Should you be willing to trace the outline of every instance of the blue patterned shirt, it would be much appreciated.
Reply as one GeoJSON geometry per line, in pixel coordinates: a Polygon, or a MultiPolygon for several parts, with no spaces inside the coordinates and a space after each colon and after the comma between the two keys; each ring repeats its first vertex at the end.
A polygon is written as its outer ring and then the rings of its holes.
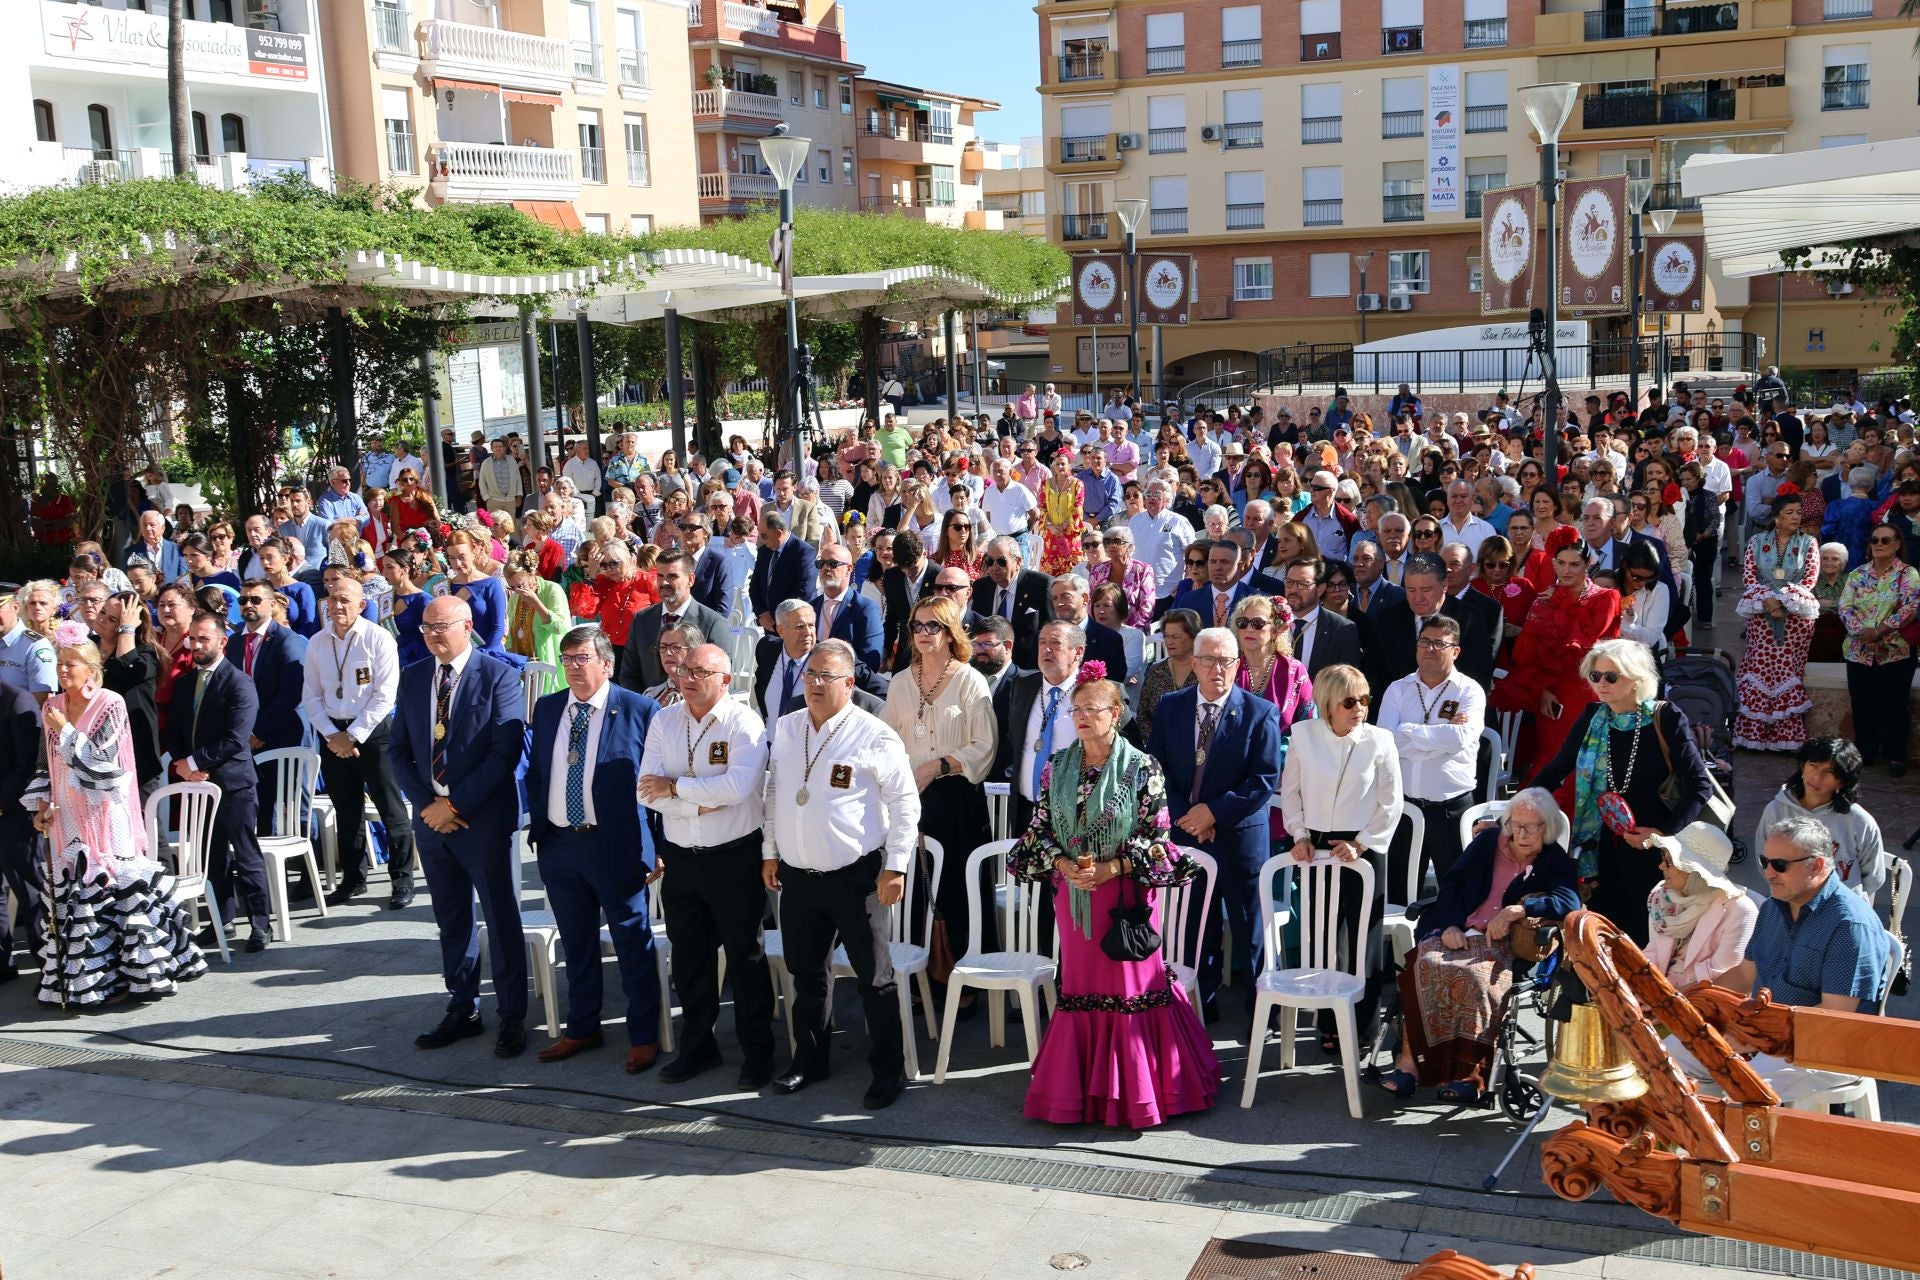
{"type": "Polygon", "coordinates": [[[1867,900],[1845,885],[1833,874],[1794,919],[1787,903],[1773,898],[1762,904],[1748,951],[1756,966],[1755,990],[1769,988],[1776,1004],[1816,1007],[1824,994],[1848,995],[1859,1001],[1859,1013],[1876,1013],[1889,951],[1888,939],[1867,900]]]}

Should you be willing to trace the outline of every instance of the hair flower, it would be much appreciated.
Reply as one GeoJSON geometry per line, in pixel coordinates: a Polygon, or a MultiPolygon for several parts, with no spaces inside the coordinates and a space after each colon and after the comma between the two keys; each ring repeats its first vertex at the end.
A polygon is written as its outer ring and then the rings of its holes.
{"type": "Polygon", "coordinates": [[[1796,497],[1801,495],[1802,491],[1800,486],[1792,482],[1786,482],[1779,485],[1775,493],[1775,497],[1796,497]]]}
{"type": "Polygon", "coordinates": [[[54,640],[58,647],[75,647],[89,642],[91,637],[88,628],[79,621],[63,621],[54,628],[54,640]]]}
{"type": "Polygon", "coordinates": [[[1076,677],[1076,688],[1091,682],[1105,680],[1107,676],[1107,667],[1103,661],[1095,660],[1090,660],[1082,663],[1076,677]]]}

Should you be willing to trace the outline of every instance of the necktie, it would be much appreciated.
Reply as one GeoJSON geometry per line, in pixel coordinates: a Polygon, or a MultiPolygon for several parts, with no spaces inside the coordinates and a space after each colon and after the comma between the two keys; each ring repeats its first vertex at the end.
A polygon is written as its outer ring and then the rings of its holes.
{"type": "Polygon", "coordinates": [[[1228,594],[1217,592],[1213,618],[1213,626],[1217,628],[1226,626],[1228,615],[1228,594]]]}
{"type": "Polygon", "coordinates": [[[197,741],[197,725],[203,696],[211,677],[211,671],[202,670],[197,674],[192,703],[192,726],[190,734],[190,740],[197,741]]]}
{"type": "Polygon", "coordinates": [[[567,823],[576,828],[585,823],[585,782],[586,766],[585,757],[592,706],[583,702],[575,702],[572,707],[573,719],[570,727],[565,796],[567,823]]]}
{"type": "Polygon", "coordinates": [[[1000,587],[996,591],[994,611],[995,615],[1010,620],[1010,612],[1008,608],[1008,593],[1006,588],[1000,587]]]}
{"type": "Polygon", "coordinates": [[[1062,692],[1057,688],[1049,688],[1038,738],[1035,744],[1031,780],[1032,795],[1037,800],[1042,794],[1042,776],[1051,752],[1051,743],[1054,725],[1062,692]]]}
{"type": "Polygon", "coordinates": [[[663,618],[662,631],[670,630],[678,626],[681,615],[677,613],[666,613],[663,618]]]}
{"type": "Polygon", "coordinates": [[[820,631],[821,637],[831,637],[833,623],[838,606],[837,601],[829,598],[823,598],[820,631]]]}
{"type": "Polygon", "coordinates": [[[1214,703],[1202,703],[1202,721],[1198,731],[1195,767],[1188,798],[1190,804],[1198,803],[1206,765],[1216,728],[1218,709],[1214,703]]]}
{"type": "Polygon", "coordinates": [[[244,657],[245,673],[251,677],[254,672],[255,661],[261,638],[258,633],[249,632],[246,637],[244,648],[244,657]]]}
{"type": "Polygon", "coordinates": [[[1389,580],[1392,584],[1397,586],[1401,585],[1402,565],[1398,560],[1390,561],[1387,567],[1389,580]]]}
{"type": "Polygon", "coordinates": [[[446,786],[446,753],[447,725],[453,681],[453,667],[449,664],[440,664],[436,693],[433,743],[430,755],[430,766],[434,783],[446,786]]]}
{"type": "Polygon", "coordinates": [[[1364,613],[1368,608],[1373,586],[1361,586],[1358,590],[1358,603],[1359,611],[1364,613]]]}
{"type": "Polygon", "coordinates": [[[787,663],[780,714],[784,715],[798,708],[801,703],[796,691],[799,668],[797,663],[789,659],[787,663]]]}
{"type": "Polygon", "coordinates": [[[1295,622],[1292,627],[1291,641],[1295,657],[1304,660],[1302,652],[1302,642],[1306,631],[1307,623],[1303,620],[1295,622]]]}

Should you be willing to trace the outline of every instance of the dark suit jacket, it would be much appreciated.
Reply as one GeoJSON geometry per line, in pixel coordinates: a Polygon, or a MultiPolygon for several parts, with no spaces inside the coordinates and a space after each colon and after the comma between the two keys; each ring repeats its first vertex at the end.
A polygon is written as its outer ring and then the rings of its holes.
{"type": "Polygon", "coordinates": [[[725,616],[728,576],[725,556],[710,549],[696,560],[693,577],[692,598],[716,615],[725,616]]]}
{"type": "MultiPolygon", "coordinates": [[[[1417,670],[1415,616],[1404,598],[1372,615],[1374,636],[1366,649],[1368,679],[1377,699],[1392,682],[1417,670]]],[[[1461,648],[1456,661],[1458,670],[1486,690],[1491,688],[1494,659],[1501,633],[1499,605],[1489,598],[1470,591],[1471,603],[1449,596],[1443,601],[1441,613],[1454,618],[1461,626],[1461,648]],[[1477,607],[1482,602],[1491,609],[1477,607]]]]}
{"type": "MultiPolygon", "coordinates": [[[[770,633],[762,637],[755,648],[754,705],[769,726],[781,714],[778,706],[768,707],[769,688],[782,654],[783,642],[778,635],[770,633]]],[[[796,695],[803,694],[803,684],[796,684],[796,695]]],[[[779,691],[775,690],[776,699],[779,691]]]]}
{"type": "Polygon", "coordinates": [[[996,754],[989,776],[990,780],[1010,783],[1010,833],[1016,835],[1024,832],[1033,812],[1034,804],[1025,799],[1014,776],[1024,747],[1027,722],[1039,693],[1045,686],[1044,676],[1037,670],[1016,670],[1000,682],[992,696],[997,728],[997,745],[996,754]]]}
{"type": "Polygon", "coordinates": [[[883,639],[882,611],[878,604],[855,590],[850,590],[843,599],[830,635],[818,633],[824,607],[824,595],[816,594],[809,599],[815,614],[816,635],[819,640],[839,639],[851,645],[860,664],[872,670],[880,668],[883,639]]]}
{"type": "Polygon", "coordinates": [[[1358,609],[1359,591],[1357,585],[1354,591],[1354,612],[1370,617],[1377,617],[1382,610],[1391,605],[1405,600],[1404,589],[1391,583],[1383,576],[1376,583],[1369,597],[1367,608],[1363,610],[1358,609]]]}
{"type": "Polygon", "coordinates": [[[1101,661],[1105,666],[1109,678],[1123,684],[1130,673],[1126,659],[1125,644],[1118,632],[1099,623],[1090,617],[1082,624],[1087,636],[1087,646],[1084,657],[1088,661],[1101,661]]]}
{"type": "MultiPolygon", "coordinates": [[[[1205,766],[1198,764],[1195,751],[1199,686],[1190,685],[1161,697],[1145,749],[1160,763],[1165,774],[1170,821],[1176,822],[1190,810],[1196,768],[1200,769],[1199,802],[1207,805],[1215,820],[1215,839],[1198,847],[1220,858],[1232,857],[1240,867],[1258,867],[1270,850],[1268,805],[1280,782],[1282,736],[1276,706],[1237,687],[1230,690],[1205,766]]],[[[1175,831],[1175,840],[1188,841],[1184,832],[1175,831]]]]}
{"type": "MultiPolygon", "coordinates": [[[[1341,664],[1363,667],[1363,653],[1358,627],[1353,622],[1322,607],[1317,613],[1314,623],[1311,648],[1311,659],[1308,664],[1309,676],[1315,676],[1327,666],[1341,664]]],[[[1296,646],[1296,655],[1307,639],[1303,634],[1301,646],[1296,646]]]]}
{"type": "MultiPolygon", "coordinates": [[[[637,797],[639,766],[651,718],[661,709],[653,699],[615,685],[610,692],[596,752],[590,788],[596,828],[592,836],[610,858],[639,854],[648,867],[654,865],[655,851],[651,832],[637,797]]],[[[526,782],[529,839],[537,848],[566,816],[548,813],[547,796],[554,769],[566,770],[566,758],[554,759],[562,719],[573,696],[566,690],[541,697],[535,705],[527,759],[526,782]]]]}
{"type": "MultiPolygon", "coordinates": [[[[1022,570],[1012,584],[1013,596],[1012,616],[1009,620],[1014,630],[1013,662],[1018,666],[1032,668],[1037,662],[1038,635],[1042,625],[1051,619],[1050,580],[1045,574],[1032,570],[1022,570]]],[[[996,585],[990,577],[983,576],[974,583],[970,606],[977,615],[986,616],[992,614],[996,585]]]]}
{"type": "MultiPolygon", "coordinates": [[[[1202,628],[1213,626],[1214,587],[1209,583],[1201,589],[1185,589],[1174,598],[1172,608],[1192,610],[1200,616],[1202,628]]],[[[1247,583],[1236,583],[1231,592],[1229,611],[1254,590],[1247,583]]]]}
{"type": "Polygon", "coordinates": [[[1462,597],[1448,601],[1460,607],[1462,624],[1462,645],[1457,664],[1461,672],[1489,691],[1503,634],[1504,616],[1498,601],[1470,588],[1462,597]],[[1477,619],[1476,625],[1468,625],[1467,618],[1477,619]]]}
{"type": "MultiPolygon", "coordinates": [[[[615,679],[620,686],[637,694],[654,687],[666,678],[658,654],[658,642],[666,611],[663,604],[656,604],[635,615],[625,644],[619,654],[615,679]]],[[[709,642],[726,648],[730,633],[729,624],[718,613],[691,598],[680,612],[681,619],[699,626],[709,642]]]]}
{"type": "MultiPolygon", "coordinates": [[[[500,658],[476,648],[453,692],[445,747],[448,760],[456,765],[448,770],[449,801],[469,825],[444,838],[456,845],[471,842],[477,847],[505,846],[518,825],[519,801],[518,781],[526,751],[525,701],[519,671],[500,658]]],[[[438,661],[431,657],[402,669],[398,687],[391,752],[395,777],[418,813],[438,799],[431,782],[435,689],[438,661]]]]}
{"type": "MultiPolygon", "coordinates": [[[[262,751],[298,746],[302,739],[302,727],[297,717],[303,686],[306,639],[283,625],[274,622],[263,636],[254,664],[253,681],[259,704],[255,734],[263,740],[262,751]]],[[[244,635],[230,636],[226,648],[226,661],[244,672],[244,635]]],[[[314,726],[315,732],[324,735],[332,726],[314,726]]]]}
{"type": "Polygon", "coordinates": [[[0,828],[16,832],[16,838],[24,838],[29,816],[21,804],[22,797],[39,772],[44,740],[40,726],[39,702],[21,686],[0,686],[0,828]]]}
{"type": "Polygon", "coordinates": [[[211,672],[191,671],[176,680],[171,691],[164,748],[177,763],[191,756],[197,769],[208,774],[207,780],[224,790],[243,791],[255,787],[258,779],[250,743],[260,707],[254,683],[234,664],[223,660],[211,672]],[[195,690],[203,680],[206,686],[196,718],[193,707],[195,690]]]}
{"type": "Polygon", "coordinates": [[[759,549],[749,585],[751,607],[755,615],[772,613],[778,605],[788,599],[809,599],[816,593],[816,560],[814,547],[798,537],[790,534],[777,551],[763,546],[759,549]]]}

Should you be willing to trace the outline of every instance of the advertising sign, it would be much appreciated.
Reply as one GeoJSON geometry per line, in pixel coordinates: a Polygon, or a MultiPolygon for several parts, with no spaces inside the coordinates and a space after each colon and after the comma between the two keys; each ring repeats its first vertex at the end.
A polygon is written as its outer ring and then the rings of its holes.
{"type": "Polygon", "coordinates": [[[1124,256],[1119,254],[1095,253],[1075,256],[1072,261],[1072,324],[1077,325],[1098,326],[1123,324],[1126,313],[1123,294],[1124,256]]]}
{"type": "Polygon", "coordinates": [[[1564,182],[1565,221],[1560,244],[1559,311],[1566,315],[1626,314],[1632,307],[1627,281],[1627,257],[1622,214],[1625,207],[1626,177],[1622,175],[1564,182]]]}
{"type": "MultiPolygon", "coordinates": [[[[51,57],[166,70],[168,17],[131,9],[121,10],[40,0],[43,52],[51,57]]],[[[218,75],[236,78],[307,81],[310,74],[308,37],[302,34],[260,30],[223,23],[188,21],[185,33],[185,66],[190,75],[218,75]]]]}
{"type": "Polygon", "coordinates": [[[1464,182],[1459,151],[1461,116],[1460,72],[1456,64],[1430,67],[1427,100],[1427,180],[1426,209],[1429,214],[1456,214],[1460,212],[1464,182]]]}
{"type": "Polygon", "coordinates": [[[1646,273],[1645,308],[1649,313],[1700,313],[1703,309],[1704,237],[1699,235],[1656,236],[1647,237],[1645,248],[1646,273]]]}
{"type": "Polygon", "coordinates": [[[1192,293],[1193,257],[1186,254],[1144,255],[1140,261],[1140,322],[1145,325],[1186,325],[1189,320],[1189,300],[1192,293]]]}
{"type": "Polygon", "coordinates": [[[1483,315],[1526,313],[1533,307],[1533,280],[1535,249],[1537,240],[1535,215],[1538,189],[1530,184],[1486,191],[1483,195],[1482,227],[1481,231],[1482,269],[1481,309],[1483,315]]]}
{"type": "MultiPolygon", "coordinates": [[[[1101,335],[1098,341],[1099,354],[1098,371],[1102,378],[1130,373],[1128,334],[1122,332],[1113,336],[1101,335]]],[[[1082,375],[1091,375],[1094,371],[1094,339],[1088,335],[1077,338],[1077,371],[1082,375]]]]}

